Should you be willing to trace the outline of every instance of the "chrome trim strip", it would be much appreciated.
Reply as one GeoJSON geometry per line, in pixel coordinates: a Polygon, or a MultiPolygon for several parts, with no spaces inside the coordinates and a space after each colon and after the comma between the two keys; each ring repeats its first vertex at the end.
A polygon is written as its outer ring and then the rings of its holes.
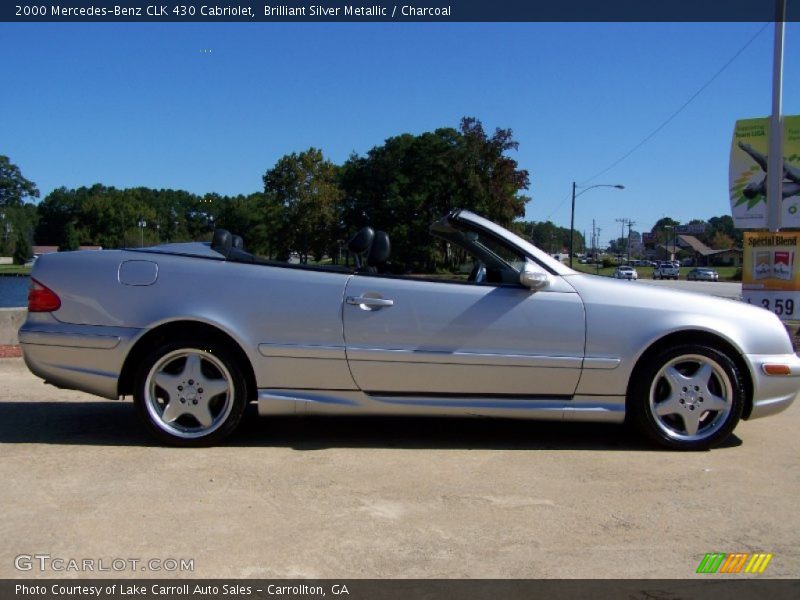
{"type": "Polygon", "coordinates": [[[339,360],[346,360],[345,348],[341,346],[309,345],[294,344],[260,343],[258,346],[258,350],[261,355],[265,357],[296,358],[328,359],[339,360]]]}
{"type": "Polygon", "coordinates": [[[583,361],[582,357],[556,356],[542,356],[478,353],[420,349],[415,350],[395,349],[347,348],[347,358],[351,361],[376,362],[393,362],[439,364],[458,364],[472,366],[488,365],[493,366],[509,366],[551,368],[563,368],[580,369],[583,361]]]}
{"type": "Polygon", "coordinates": [[[621,363],[621,358],[596,357],[585,357],[583,364],[583,369],[591,369],[612,370],[617,368],[621,363]]]}

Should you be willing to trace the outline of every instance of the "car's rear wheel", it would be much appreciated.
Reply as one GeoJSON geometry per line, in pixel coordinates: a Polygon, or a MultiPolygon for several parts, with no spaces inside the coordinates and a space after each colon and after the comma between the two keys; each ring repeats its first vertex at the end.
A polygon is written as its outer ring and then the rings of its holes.
{"type": "Polygon", "coordinates": [[[725,354],[714,348],[698,344],[688,344],[665,350],[644,365],[634,376],[635,380],[630,387],[628,406],[631,418],[640,431],[659,444],[668,448],[684,450],[704,450],[719,444],[731,434],[742,415],[745,399],[742,377],[735,363],[725,354]]]}
{"type": "Polygon", "coordinates": [[[137,411],[149,430],[162,442],[179,446],[204,446],[218,443],[232,433],[239,423],[247,403],[247,396],[245,380],[240,369],[224,345],[193,340],[168,342],[155,349],[142,363],[136,374],[134,399],[137,411]]]}

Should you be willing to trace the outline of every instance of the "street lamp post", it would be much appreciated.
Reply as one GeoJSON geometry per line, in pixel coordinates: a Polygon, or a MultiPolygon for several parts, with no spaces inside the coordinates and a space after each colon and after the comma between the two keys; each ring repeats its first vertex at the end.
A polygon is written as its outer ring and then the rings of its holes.
{"type": "Polygon", "coordinates": [[[571,222],[570,231],[570,239],[569,250],[570,254],[569,259],[569,265],[571,269],[573,265],[574,245],[574,228],[575,202],[576,198],[590,189],[601,187],[610,187],[618,189],[624,189],[624,186],[620,184],[598,184],[586,187],[576,194],[577,186],[576,182],[573,181],[572,188],[571,222]]]}
{"type": "Polygon", "coordinates": [[[145,222],[144,218],[140,217],[138,221],[138,226],[141,230],[141,243],[140,247],[143,247],[144,239],[144,230],[147,225],[146,220],[145,222]]]}

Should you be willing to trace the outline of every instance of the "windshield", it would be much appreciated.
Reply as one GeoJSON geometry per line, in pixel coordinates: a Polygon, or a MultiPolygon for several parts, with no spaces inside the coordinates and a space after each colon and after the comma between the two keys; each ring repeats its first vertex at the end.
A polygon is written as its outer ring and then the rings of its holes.
{"type": "Polygon", "coordinates": [[[441,224],[452,226],[453,221],[474,231],[482,230],[491,234],[497,239],[501,239],[519,252],[528,256],[545,269],[553,273],[561,275],[574,275],[578,273],[544,252],[523,238],[495,223],[466,210],[459,210],[452,213],[432,226],[431,231],[434,232],[441,224]]]}

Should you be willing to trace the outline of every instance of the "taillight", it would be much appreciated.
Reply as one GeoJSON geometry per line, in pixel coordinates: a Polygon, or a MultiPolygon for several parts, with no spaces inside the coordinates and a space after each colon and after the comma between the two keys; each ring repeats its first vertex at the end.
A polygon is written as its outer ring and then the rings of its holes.
{"type": "Polygon", "coordinates": [[[59,309],[61,305],[60,298],[51,290],[33,278],[31,281],[28,297],[28,312],[51,312],[59,309]]]}

